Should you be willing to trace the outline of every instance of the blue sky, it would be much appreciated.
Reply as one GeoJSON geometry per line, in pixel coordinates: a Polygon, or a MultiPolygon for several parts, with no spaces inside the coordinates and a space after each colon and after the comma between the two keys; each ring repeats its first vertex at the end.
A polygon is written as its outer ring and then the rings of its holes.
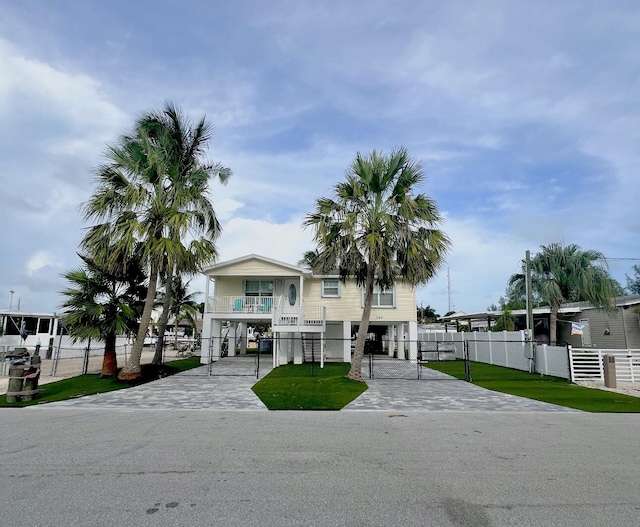
{"type": "MultiPolygon", "coordinates": [[[[127,130],[140,112],[173,100],[194,120],[205,114],[215,127],[208,157],[234,169],[228,186],[212,185],[212,200],[225,229],[219,244],[222,261],[252,252],[293,263],[312,245],[311,234],[299,225],[318,197],[327,196],[357,153],[405,146],[422,163],[427,179],[421,191],[434,197],[446,219],[442,227],[454,241],[448,260],[453,308],[476,312],[497,301],[526,251],[554,242],[574,243],[613,258],[640,258],[638,202],[640,195],[640,97],[640,5],[635,1],[428,2],[180,1],[131,2],[0,0],[0,226],[0,307],[9,307],[11,289],[15,291],[13,305],[29,311],[57,311],[64,283],[59,274],[80,264],[75,252],[85,226],[78,209],[92,191],[93,170],[101,161],[105,145],[127,130]]],[[[448,310],[447,268],[418,293],[418,301],[443,313],[448,310]]],[[[609,269],[621,283],[635,262],[614,260],[609,269]]]]}

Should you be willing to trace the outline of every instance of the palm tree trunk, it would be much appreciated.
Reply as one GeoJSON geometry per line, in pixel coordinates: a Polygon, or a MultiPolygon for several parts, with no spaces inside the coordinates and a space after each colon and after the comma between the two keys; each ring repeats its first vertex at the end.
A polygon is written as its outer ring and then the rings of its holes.
{"type": "Polygon", "coordinates": [[[365,342],[369,324],[372,305],[374,278],[374,273],[372,268],[368,269],[365,287],[365,298],[362,318],[358,330],[358,335],[350,369],[346,377],[353,380],[363,381],[361,372],[364,353],[365,342]]]}
{"type": "Polygon", "coordinates": [[[173,279],[173,267],[170,265],[165,282],[165,295],[163,303],[163,310],[159,321],[158,330],[158,337],[156,343],[155,354],[152,363],[158,365],[162,363],[163,355],[165,333],[169,315],[171,298],[172,293],[171,290],[171,286],[173,279]]]}
{"type": "Polygon", "coordinates": [[[558,306],[553,305],[551,306],[550,315],[549,329],[550,333],[550,346],[557,346],[557,324],[558,306]]]}
{"type": "Polygon", "coordinates": [[[151,318],[157,286],[158,272],[157,266],[152,266],[149,280],[149,284],[139,328],[127,364],[121,370],[118,376],[119,380],[132,380],[141,377],[141,373],[140,360],[144,342],[151,318]]]}
{"type": "Polygon", "coordinates": [[[116,334],[105,336],[105,348],[102,367],[100,376],[101,378],[114,376],[117,371],[117,359],[115,347],[116,341],[116,334]]]}

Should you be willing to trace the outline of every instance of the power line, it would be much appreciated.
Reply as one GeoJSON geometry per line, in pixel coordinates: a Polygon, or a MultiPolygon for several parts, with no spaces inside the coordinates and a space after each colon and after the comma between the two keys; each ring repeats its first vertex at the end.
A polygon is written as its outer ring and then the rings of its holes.
{"type": "Polygon", "coordinates": [[[626,261],[640,261],[640,258],[605,258],[603,259],[607,260],[626,261]]]}

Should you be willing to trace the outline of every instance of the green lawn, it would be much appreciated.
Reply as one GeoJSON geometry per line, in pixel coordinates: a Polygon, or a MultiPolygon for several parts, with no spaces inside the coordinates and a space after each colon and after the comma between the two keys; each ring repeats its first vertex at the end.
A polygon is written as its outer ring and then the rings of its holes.
{"type": "Polygon", "coordinates": [[[356,398],[367,389],[366,383],[354,381],[345,378],[351,364],[345,363],[328,363],[321,369],[316,365],[314,369],[315,376],[311,377],[311,364],[293,365],[284,365],[275,369],[253,386],[253,390],[256,394],[270,410],[339,410],[356,398]]]}
{"type": "Polygon", "coordinates": [[[39,386],[39,393],[33,401],[27,402],[7,403],[5,394],[0,396],[0,407],[21,407],[69,399],[89,395],[114,391],[149,382],[158,378],[160,373],[164,376],[171,375],[200,366],[199,357],[193,357],[185,359],[170,361],[161,366],[142,365],[143,378],[135,381],[120,381],[116,378],[106,378],[102,379],[97,375],[83,375],[39,386]]]}
{"type": "MultiPolygon", "coordinates": [[[[640,398],[625,395],[607,391],[581,387],[563,379],[525,372],[477,362],[471,362],[471,375],[473,384],[492,390],[586,411],[591,412],[600,412],[619,413],[630,412],[635,413],[640,412],[640,398]]],[[[453,361],[451,362],[430,362],[427,366],[433,369],[463,379],[464,375],[464,361],[453,361]]]]}

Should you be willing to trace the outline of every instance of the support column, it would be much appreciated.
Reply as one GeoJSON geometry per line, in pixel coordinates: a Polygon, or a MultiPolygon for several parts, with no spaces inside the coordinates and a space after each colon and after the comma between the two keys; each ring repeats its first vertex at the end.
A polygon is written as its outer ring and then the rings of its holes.
{"type": "Polygon", "coordinates": [[[387,339],[388,353],[389,357],[393,357],[395,352],[395,338],[394,331],[395,327],[392,325],[388,325],[387,328],[387,339]]]}
{"type": "Polygon", "coordinates": [[[236,329],[235,325],[229,325],[227,335],[228,357],[232,357],[236,355],[236,329]]]}
{"type": "Polygon", "coordinates": [[[205,356],[204,349],[202,356],[201,363],[207,363],[210,361],[216,361],[220,359],[221,349],[221,334],[222,322],[219,320],[212,319],[209,325],[209,339],[203,341],[209,344],[208,350],[206,350],[206,361],[205,356]],[[209,356],[209,351],[211,352],[211,356],[209,356]]]}
{"type": "MultiPolygon", "coordinates": [[[[280,349],[280,341],[278,332],[273,332],[272,336],[273,338],[273,351],[272,358],[273,368],[279,367],[279,358],[278,360],[280,349]]],[[[258,353],[260,351],[258,348],[258,353]]]]}
{"type": "Polygon", "coordinates": [[[247,332],[248,324],[240,322],[241,323],[237,323],[237,328],[236,332],[240,337],[240,354],[242,355],[246,354],[247,348],[247,332]]]}
{"type": "Polygon", "coordinates": [[[409,355],[409,360],[413,362],[417,361],[418,343],[417,341],[418,337],[418,326],[416,321],[409,321],[408,324],[409,355]]]}
{"type": "Polygon", "coordinates": [[[396,330],[397,352],[396,357],[399,359],[405,359],[404,348],[405,345],[404,340],[404,324],[400,323],[395,326],[396,330]]]}
{"type": "Polygon", "coordinates": [[[343,358],[344,362],[351,363],[351,321],[342,321],[343,329],[343,358]]]}

